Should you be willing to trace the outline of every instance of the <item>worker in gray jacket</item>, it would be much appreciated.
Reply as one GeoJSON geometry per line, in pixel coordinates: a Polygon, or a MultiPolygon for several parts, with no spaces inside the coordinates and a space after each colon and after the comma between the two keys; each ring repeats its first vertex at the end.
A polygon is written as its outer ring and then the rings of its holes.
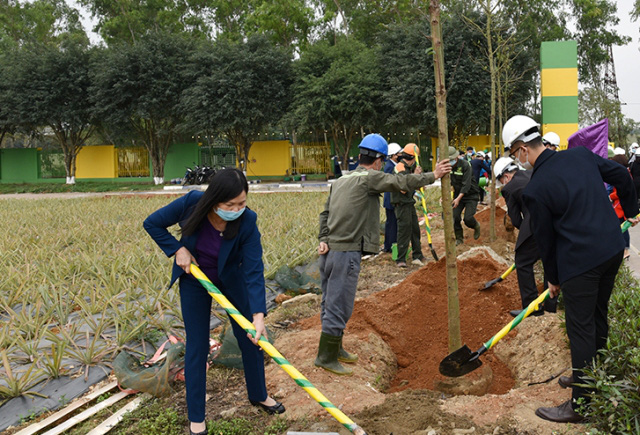
{"type": "Polygon", "coordinates": [[[388,149],[386,140],[377,133],[365,136],[359,146],[360,154],[359,159],[360,165],[353,171],[334,182],[323,211],[320,215],[319,247],[322,288],[321,317],[322,331],[315,365],[340,375],[349,375],[353,372],[338,361],[354,363],[358,360],[358,356],[347,352],[342,348],[342,336],[347,323],[352,316],[362,254],[378,254],[380,242],[380,192],[411,191],[435,181],[451,171],[451,166],[447,159],[437,163],[434,172],[408,175],[388,174],[381,171],[388,149]]]}

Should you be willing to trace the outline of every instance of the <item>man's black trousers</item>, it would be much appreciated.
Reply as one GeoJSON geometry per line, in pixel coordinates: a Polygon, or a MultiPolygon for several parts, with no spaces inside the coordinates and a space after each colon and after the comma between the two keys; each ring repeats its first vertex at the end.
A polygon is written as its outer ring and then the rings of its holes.
{"type": "MultiPolygon", "coordinates": [[[[515,252],[515,257],[516,271],[523,309],[526,309],[530,303],[534,301],[538,296],[538,291],[535,280],[534,267],[535,263],[541,258],[534,237],[529,237],[519,245],[515,252]]],[[[548,312],[556,312],[557,301],[557,297],[552,299],[547,299],[544,303],[544,310],[548,312]]]]}
{"type": "MultiPolygon", "coordinates": [[[[595,357],[598,350],[605,347],[608,335],[608,324],[607,320],[609,299],[611,295],[616,275],[623,258],[623,251],[620,252],[608,260],[588,271],[563,283],[561,287],[565,304],[566,326],[570,344],[574,383],[582,383],[582,372],[577,370],[585,367],[591,363],[595,357]]],[[[576,400],[582,397],[588,400],[587,394],[589,391],[582,387],[574,386],[572,391],[573,407],[577,408],[576,400]]]]}

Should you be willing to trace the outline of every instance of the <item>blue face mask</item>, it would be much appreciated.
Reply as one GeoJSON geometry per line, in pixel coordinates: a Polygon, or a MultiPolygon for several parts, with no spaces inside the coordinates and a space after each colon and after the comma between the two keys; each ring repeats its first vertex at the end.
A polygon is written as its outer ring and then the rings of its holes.
{"type": "Polygon", "coordinates": [[[451,159],[450,162],[451,166],[455,166],[457,162],[457,159],[451,159]]]}
{"type": "Polygon", "coordinates": [[[215,211],[217,215],[225,221],[230,222],[228,221],[233,221],[237,219],[242,215],[245,210],[246,207],[243,207],[243,208],[237,211],[231,211],[225,210],[218,208],[215,211]]]}

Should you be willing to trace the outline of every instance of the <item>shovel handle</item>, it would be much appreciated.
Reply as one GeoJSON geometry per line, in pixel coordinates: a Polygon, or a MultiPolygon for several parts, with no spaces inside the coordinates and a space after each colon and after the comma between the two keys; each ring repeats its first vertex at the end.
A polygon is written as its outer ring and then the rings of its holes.
{"type": "Polygon", "coordinates": [[[495,335],[484,344],[486,350],[490,349],[501,339],[509,332],[517,326],[522,320],[528,316],[533,312],[538,310],[540,306],[549,296],[549,288],[543,292],[543,293],[539,295],[537,299],[530,303],[526,310],[524,310],[517,316],[508,324],[504,327],[495,335]]]}
{"type": "Polygon", "coordinates": [[[507,276],[516,269],[516,264],[514,263],[500,276],[500,280],[502,280],[506,279],[507,276]]]}

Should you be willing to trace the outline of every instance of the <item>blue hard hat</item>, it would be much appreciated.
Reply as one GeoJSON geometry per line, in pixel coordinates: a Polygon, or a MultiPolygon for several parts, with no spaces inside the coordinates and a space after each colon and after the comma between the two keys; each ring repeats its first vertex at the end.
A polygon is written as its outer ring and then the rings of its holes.
{"type": "Polygon", "coordinates": [[[361,154],[371,156],[376,158],[381,157],[386,157],[388,152],[388,145],[386,140],[379,134],[372,133],[365,136],[362,140],[359,146],[361,154]]]}

